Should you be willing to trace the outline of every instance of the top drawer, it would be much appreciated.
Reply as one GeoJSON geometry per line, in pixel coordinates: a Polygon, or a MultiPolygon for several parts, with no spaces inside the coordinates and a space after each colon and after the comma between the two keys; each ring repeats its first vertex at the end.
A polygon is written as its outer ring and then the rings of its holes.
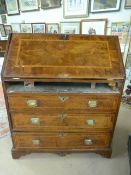
{"type": "Polygon", "coordinates": [[[51,94],[39,93],[35,94],[31,93],[10,93],[12,94],[8,94],[8,98],[9,106],[11,110],[19,110],[23,109],[28,110],[45,110],[47,111],[49,109],[53,110],[57,110],[59,109],[64,111],[65,110],[85,110],[85,112],[92,111],[96,112],[97,111],[102,112],[115,111],[117,108],[119,99],[119,95],[117,94],[71,94],[65,94],[67,93],[61,94],[51,94]]]}

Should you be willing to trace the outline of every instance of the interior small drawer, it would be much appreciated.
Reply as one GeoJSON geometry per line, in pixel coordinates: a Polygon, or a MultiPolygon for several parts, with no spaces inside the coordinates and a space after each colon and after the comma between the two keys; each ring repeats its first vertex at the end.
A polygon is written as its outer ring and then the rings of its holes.
{"type": "Polygon", "coordinates": [[[101,114],[96,113],[88,114],[79,114],[61,113],[57,113],[51,114],[47,113],[45,114],[35,112],[33,113],[28,112],[22,113],[16,112],[12,112],[11,114],[11,118],[14,130],[24,130],[22,131],[28,130],[33,131],[33,130],[37,131],[42,130],[48,131],[53,130],[74,130],[88,130],[90,129],[94,131],[94,129],[109,129],[111,130],[113,126],[113,123],[115,116],[114,114],[107,114],[109,113],[101,114]]]}
{"type": "Polygon", "coordinates": [[[13,94],[8,94],[8,100],[10,109],[14,110],[19,109],[27,109],[44,110],[54,110],[59,109],[72,110],[86,110],[86,112],[95,111],[103,112],[106,111],[113,111],[115,112],[117,108],[119,99],[119,95],[117,94],[58,94],[48,94],[42,93],[38,94],[28,93],[29,94],[23,93],[11,93],[13,94]]]}
{"type": "Polygon", "coordinates": [[[83,133],[74,133],[60,132],[58,133],[37,133],[39,134],[33,133],[14,133],[13,136],[14,145],[16,149],[25,149],[27,148],[36,149],[49,148],[47,149],[56,148],[64,148],[62,149],[75,148],[79,149],[88,148],[98,148],[108,147],[110,142],[110,134],[108,133],[104,134],[104,133],[95,134],[83,133]]]}

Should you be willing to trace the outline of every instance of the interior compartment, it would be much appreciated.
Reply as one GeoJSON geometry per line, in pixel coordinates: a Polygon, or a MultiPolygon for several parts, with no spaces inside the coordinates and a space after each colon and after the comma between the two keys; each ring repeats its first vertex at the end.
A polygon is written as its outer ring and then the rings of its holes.
{"type": "Polygon", "coordinates": [[[53,93],[95,93],[93,92],[100,93],[105,92],[110,93],[115,92],[115,93],[119,90],[115,90],[115,91],[107,84],[109,83],[93,83],[93,85],[92,87],[92,83],[83,83],[65,82],[36,82],[32,83],[16,82],[10,82],[12,83],[8,83],[7,90],[8,93],[15,92],[36,92],[53,93]]]}

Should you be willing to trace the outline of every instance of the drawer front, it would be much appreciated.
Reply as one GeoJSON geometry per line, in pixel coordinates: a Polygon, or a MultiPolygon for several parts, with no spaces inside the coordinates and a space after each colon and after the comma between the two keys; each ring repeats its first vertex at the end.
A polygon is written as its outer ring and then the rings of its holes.
{"type": "Polygon", "coordinates": [[[31,113],[33,114],[27,113],[13,113],[12,111],[11,116],[13,125],[13,129],[26,130],[40,130],[42,129],[47,131],[48,130],[70,130],[83,129],[81,130],[88,129],[112,129],[113,123],[113,121],[115,117],[115,115],[111,114],[99,114],[95,113],[89,114],[69,114],[65,113],[55,114],[43,114],[31,113]]]}
{"type": "Polygon", "coordinates": [[[50,107],[52,110],[61,109],[70,110],[75,109],[73,110],[78,110],[82,109],[87,111],[115,111],[118,105],[119,96],[117,95],[108,95],[94,94],[90,95],[80,94],[70,94],[72,95],[64,94],[51,94],[53,95],[47,94],[35,94],[31,93],[33,94],[14,94],[8,95],[8,98],[10,109],[14,110],[17,109],[29,109],[48,110],[46,109],[50,110],[50,107]]]}
{"type": "Polygon", "coordinates": [[[16,149],[30,148],[34,149],[47,148],[64,148],[62,149],[71,148],[81,149],[84,148],[99,148],[108,147],[110,142],[110,134],[97,134],[79,133],[44,133],[46,134],[41,133],[37,134],[33,133],[30,134],[26,133],[14,133],[13,136],[14,145],[16,149]]]}

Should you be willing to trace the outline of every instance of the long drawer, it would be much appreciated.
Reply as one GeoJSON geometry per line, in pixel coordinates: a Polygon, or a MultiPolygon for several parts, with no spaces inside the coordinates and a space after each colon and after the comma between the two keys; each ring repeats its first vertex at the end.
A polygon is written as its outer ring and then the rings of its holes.
{"type": "Polygon", "coordinates": [[[9,106],[11,110],[19,110],[24,109],[29,110],[29,109],[33,110],[34,109],[39,111],[40,110],[56,110],[60,109],[69,110],[78,110],[82,109],[87,111],[85,112],[96,111],[102,112],[111,111],[116,111],[118,104],[119,98],[118,94],[114,95],[116,94],[34,94],[32,93],[28,94],[22,93],[24,94],[10,93],[12,94],[8,94],[8,96],[9,106]]]}
{"type": "Polygon", "coordinates": [[[52,130],[76,130],[81,129],[79,130],[94,129],[112,129],[114,119],[115,115],[113,114],[106,114],[108,113],[102,114],[93,113],[91,114],[75,114],[61,113],[49,114],[35,113],[37,112],[31,113],[20,113],[12,112],[11,115],[11,117],[13,125],[13,129],[16,130],[25,130],[23,131],[30,130],[36,130],[34,131],[41,130],[49,131],[52,130]]]}
{"type": "Polygon", "coordinates": [[[38,133],[40,134],[32,133],[14,133],[13,136],[14,145],[16,149],[24,149],[28,148],[35,149],[49,148],[47,149],[56,148],[61,148],[66,149],[71,148],[75,149],[90,148],[99,148],[108,147],[110,142],[110,134],[108,133],[104,134],[104,133],[95,134],[87,133],[82,134],[80,133],[38,133]]]}

